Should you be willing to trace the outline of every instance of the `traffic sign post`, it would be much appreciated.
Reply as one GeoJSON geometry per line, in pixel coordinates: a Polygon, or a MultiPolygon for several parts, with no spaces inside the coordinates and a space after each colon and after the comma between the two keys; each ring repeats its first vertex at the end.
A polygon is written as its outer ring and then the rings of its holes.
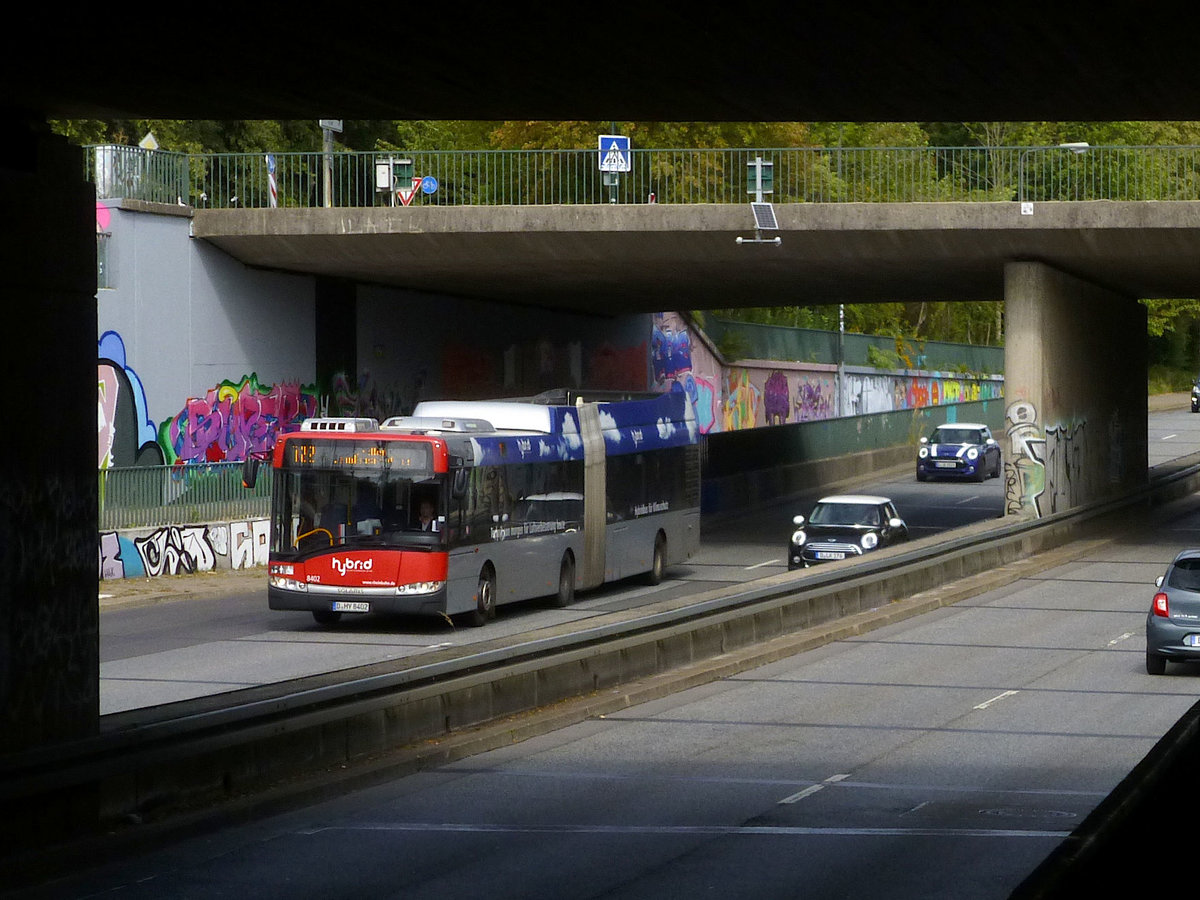
{"type": "Polygon", "coordinates": [[[630,139],[626,136],[611,135],[600,135],[598,139],[598,167],[602,174],[602,183],[610,188],[610,203],[617,203],[616,191],[619,180],[619,173],[632,171],[630,139]]]}

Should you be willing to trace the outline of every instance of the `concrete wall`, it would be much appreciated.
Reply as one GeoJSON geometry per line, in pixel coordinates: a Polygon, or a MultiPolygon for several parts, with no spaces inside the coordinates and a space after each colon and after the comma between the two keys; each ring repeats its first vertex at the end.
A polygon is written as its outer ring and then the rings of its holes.
{"type": "Polygon", "coordinates": [[[649,377],[649,317],[643,314],[616,317],[542,311],[519,313],[500,305],[369,285],[349,285],[356,328],[348,357],[355,365],[334,371],[326,383],[318,383],[317,284],[313,276],[252,269],[208,243],[191,238],[189,209],[118,200],[96,204],[96,227],[106,245],[108,286],[96,292],[100,398],[99,467],[243,460],[247,453],[271,448],[276,434],[296,426],[302,418],[320,413],[386,416],[409,411],[413,402],[433,396],[477,397],[530,393],[552,386],[646,389],[649,377]]]}
{"type": "Polygon", "coordinates": [[[1006,513],[1041,517],[1107,498],[1144,485],[1148,476],[1145,311],[1135,299],[1121,296],[1037,262],[1013,262],[1006,267],[1006,444],[1005,449],[1006,513]]]}

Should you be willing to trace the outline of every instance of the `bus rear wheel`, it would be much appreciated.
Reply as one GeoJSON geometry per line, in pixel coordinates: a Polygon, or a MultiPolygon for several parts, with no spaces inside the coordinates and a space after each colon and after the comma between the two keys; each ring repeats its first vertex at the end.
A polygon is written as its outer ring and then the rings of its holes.
{"type": "Polygon", "coordinates": [[[481,627],[496,616],[495,597],[496,586],[494,573],[490,567],[485,567],[480,573],[476,596],[476,608],[469,615],[468,621],[472,627],[481,627]]]}
{"type": "Polygon", "coordinates": [[[553,605],[558,608],[564,608],[569,606],[574,602],[575,586],[575,567],[574,560],[570,553],[565,553],[561,562],[557,593],[553,597],[553,605]]]}
{"type": "Polygon", "coordinates": [[[332,625],[337,623],[342,617],[342,613],[328,610],[317,610],[312,612],[313,617],[316,622],[321,625],[332,625]]]}
{"type": "Polygon", "coordinates": [[[658,585],[662,582],[665,565],[665,553],[666,541],[664,535],[660,532],[655,539],[651,567],[644,578],[649,585],[658,585]]]}

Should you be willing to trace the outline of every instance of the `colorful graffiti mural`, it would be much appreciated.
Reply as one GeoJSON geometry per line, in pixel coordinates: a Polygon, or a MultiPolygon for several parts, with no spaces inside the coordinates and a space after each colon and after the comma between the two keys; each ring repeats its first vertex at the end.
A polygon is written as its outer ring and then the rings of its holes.
{"type": "Polygon", "coordinates": [[[1009,449],[1005,464],[1005,512],[1012,515],[1026,513],[1039,518],[1077,506],[1083,491],[1081,478],[1083,462],[1087,455],[1087,422],[1083,420],[1041,428],[1036,409],[1030,401],[1018,400],[1006,409],[1009,449]]]}
{"type": "Polygon", "coordinates": [[[164,456],[156,441],[156,430],[148,415],[144,388],[136,372],[127,365],[125,345],[119,334],[109,331],[100,336],[98,345],[98,468],[163,465],[164,456]]]}
{"type": "Polygon", "coordinates": [[[723,419],[720,385],[722,381],[722,367],[701,341],[693,341],[685,321],[678,313],[657,313],[653,316],[650,345],[652,385],[659,390],[683,390],[693,402],[700,432],[706,434],[721,430],[723,419]]]}
{"type": "Polygon", "coordinates": [[[701,433],[828,419],[841,414],[859,415],[1003,398],[1003,380],[951,375],[842,371],[840,380],[844,409],[838,403],[839,377],[833,365],[812,363],[770,364],[747,363],[728,370],[708,349],[704,341],[689,334],[687,322],[679,313],[656,313],[652,320],[650,356],[654,386],[660,390],[684,389],[694,401],[701,433]]]}
{"type": "Polygon", "coordinates": [[[312,387],[305,388],[297,383],[283,383],[266,386],[260,385],[256,374],[250,374],[237,383],[226,381],[209,391],[205,397],[189,399],[179,414],[159,426],[159,444],[165,448],[171,464],[245,460],[252,453],[266,452],[272,449],[279,434],[298,429],[301,421],[316,414],[318,402],[312,387]]]}

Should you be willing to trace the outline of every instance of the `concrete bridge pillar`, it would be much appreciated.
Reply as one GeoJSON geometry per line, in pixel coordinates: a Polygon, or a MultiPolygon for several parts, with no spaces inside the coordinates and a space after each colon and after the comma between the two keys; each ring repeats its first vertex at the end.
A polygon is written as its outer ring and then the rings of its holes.
{"type": "Polygon", "coordinates": [[[1011,262],[1005,268],[1006,365],[1005,513],[1041,517],[1126,492],[1148,483],[1146,310],[1135,299],[1113,293],[1039,262],[1011,262]]]}
{"type": "MultiPolygon", "coordinates": [[[[97,493],[97,401],[90,388],[97,384],[96,219],[94,186],[84,181],[81,151],[50,135],[44,125],[12,126],[3,132],[4,159],[0,162],[0,192],[13,215],[6,216],[0,241],[0,260],[9,312],[5,360],[14,385],[36,388],[8,405],[7,462],[0,497],[0,758],[96,734],[99,722],[97,493]]],[[[23,817],[12,816],[14,828],[23,817]]]]}

